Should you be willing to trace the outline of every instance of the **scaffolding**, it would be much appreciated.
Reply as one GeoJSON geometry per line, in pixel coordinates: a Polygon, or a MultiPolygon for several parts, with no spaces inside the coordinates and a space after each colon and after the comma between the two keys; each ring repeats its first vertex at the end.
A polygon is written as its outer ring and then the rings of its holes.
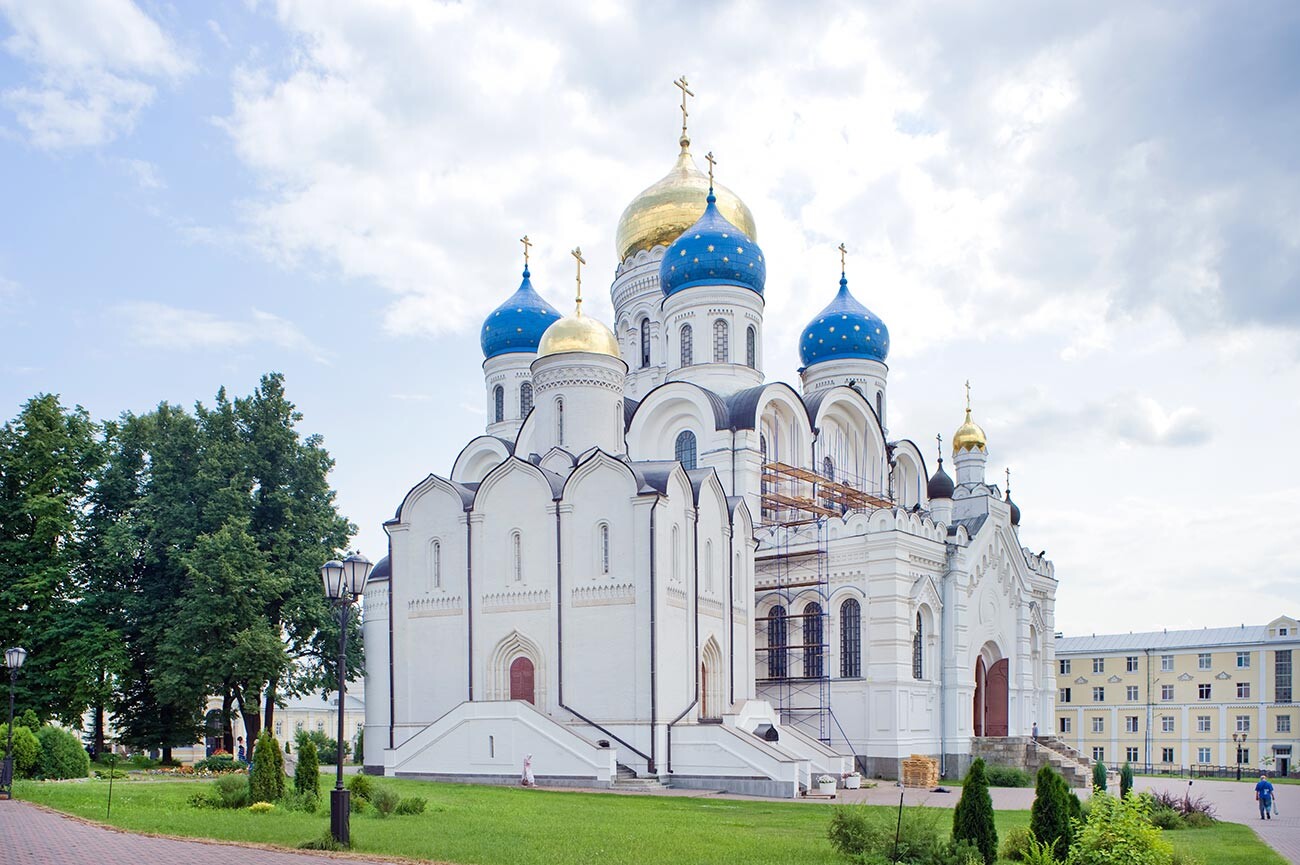
{"type": "Polygon", "coordinates": [[[856,479],[842,474],[838,480],[777,461],[762,465],[761,518],[757,532],[762,542],[756,558],[756,609],[767,609],[769,614],[755,617],[757,685],[777,710],[782,722],[830,744],[835,730],[848,743],[831,707],[830,620],[829,518],[892,506],[885,492],[868,490],[856,479]]]}

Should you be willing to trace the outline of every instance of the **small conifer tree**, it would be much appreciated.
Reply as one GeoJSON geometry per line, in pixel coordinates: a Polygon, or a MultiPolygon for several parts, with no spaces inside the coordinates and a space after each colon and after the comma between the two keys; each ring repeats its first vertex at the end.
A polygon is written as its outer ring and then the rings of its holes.
{"type": "Polygon", "coordinates": [[[1107,770],[1104,762],[1098,760],[1093,767],[1093,785],[1094,789],[1103,793],[1107,791],[1107,770]]]}
{"type": "Polygon", "coordinates": [[[1030,830],[1038,841],[1047,844],[1057,858],[1063,858],[1068,850],[1071,836],[1069,793],[1065,780],[1047,764],[1037,772],[1035,798],[1031,810],[1030,830]]]}
{"type": "Polygon", "coordinates": [[[977,758],[973,763],[963,783],[962,793],[954,813],[953,841],[967,840],[976,846],[987,865],[994,865],[997,858],[998,842],[991,799],[988,789],[988,782],[985,763],[982,758],[977,758]]]}
{"type": "Polygon", "coordinates": [[[1120,797],[1124,798],[1132,791],[1134,780],[1134,772],[1130,763],[1126,761],[1121,768],[1120,773],[1120,797]]]}
{"type": "Polygon", "coordinates": [[[298,761],[294,775],[294,788],[300,794],[309,794],[315,798],[319,798],[319,782],[320,778],[317,751],[315,744],[308,739],[300,743],[298,753],[298,761]]]}
{"type": "Polygon", "coordinates": [[[285,782],[283,759],[278,742],[269,731],[263,730],[257,739],[254,751],[252,768],[249,777],[250,802],[275,802],[284,795],[285,782]]]}

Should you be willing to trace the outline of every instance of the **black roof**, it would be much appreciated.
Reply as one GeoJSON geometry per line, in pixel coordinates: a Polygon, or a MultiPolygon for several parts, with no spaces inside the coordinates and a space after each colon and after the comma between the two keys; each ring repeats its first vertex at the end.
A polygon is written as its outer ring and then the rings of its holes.
{"type": "Polygon", "coordinates": [[[941,457],[935,474],[928,480],[927,493],[929,500],[948,498],[952,498],[955,488],[954,482],[944,469],[941,457]]]}

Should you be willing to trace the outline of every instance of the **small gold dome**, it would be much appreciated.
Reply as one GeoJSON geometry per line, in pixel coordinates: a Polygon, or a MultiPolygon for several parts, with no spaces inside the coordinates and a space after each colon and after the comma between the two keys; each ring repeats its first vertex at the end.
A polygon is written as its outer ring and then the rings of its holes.
{"type": "Polygon", "coordinates": [[[985,434],[981,427],[972,421],[971,410],[967,408],[964,422],[953,435],[952,443],[954,456],[963,450],[978,450],[987,452],[987,442],[985,434]]]}
{"type": "MultiPolygon", "coordinates": [[[[649,250],[658,245],[668,246],[703,215],[709,186],[708,176],[697,168],[689,150],[689,138],[682,138],[680,154],[672,170],[661,179],[644,190],[627,206],[619,219],[616,236],[616,246],[620,263],[638,251],[649,250]]],[[[716,206],[725,217],[752,241],[757,241],[756,228],[751,211],[735,194],[725,187],[715,183],[716,206]]]]}
{"type": "Polygon", "coordinates": [[[543,334],[538,345],[538,357],[571,352],[586,352],[622,358],[616,338],[611,330],[598,320],[582,315],[580,302],[573,315],[562,317],[550,325],[543,334]]]}

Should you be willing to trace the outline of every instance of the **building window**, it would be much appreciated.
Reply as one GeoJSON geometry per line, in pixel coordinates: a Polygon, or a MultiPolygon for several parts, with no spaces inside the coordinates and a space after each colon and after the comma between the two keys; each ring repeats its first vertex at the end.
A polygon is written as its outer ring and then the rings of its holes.
{"type": "Polygon", "coordinates": [[[1093,673],[1095,674],[1104,673],[1104,668],[1105,658],[1093,658],[1092,663],[1093,673]]]}
{"type": "Polygon", "coordinates": [[[648,318],[642,318],[640,325],[640,366],[643,368],[650,366],[651,361],[650,338],[650,324],[648,318]]]}
{"type": "Polygon", "coordinates": [[[1212,655],[1209,653],[1198,653],[1198,669],[1204,671],[1212,669],[1212,655]]]}
{"type": "Polygon", "coordinates": [[[768,619],[768,674],[770,678],[784,678],[787,673],[787,662],[786,633],[787,629],[786,612],[784,607],[778,605],[771,609],[768,619]]]}
{"type": "Polygon", "coordinates": [[[691,470],[697,469],[697,444],[695,434],[688,430],[680,433],[677,437],[675,443],[675,459],[682,464],[684,469],[691,470]]]}
{"type": "Polygon", "coordinates": [[[1161,655],[1161,672],[1172,672],[1174,668],[1174,656],[1171,654],[1161,655]]]}
{"type": "Polygon", "coordinates": [[[725,363],[729,361],[729,329],[726,320],[719,319],[714,321],[713,330],[714,341],[713,360],[717,363],[725,363]]]}
{"type": "Polygon", "coordinates": [[[1071,732],[1072,725],[1071,718],[1063,716],[1058,719],[1059,723],[1058,725],[1060,733],[1067,734],[1071,732]]]}
{"type": "Polygon", "coordinates": [[[610,529],[608,523],[601,523],[599,529],[599,540],[601,573],[607,576],[610,572],[610,529]]]}
{"type": "Polygon", "coordinates": [[[690,324],[685,324],[680,330],[680,349],[681,367],[689,366],[693,364],[693,330],[690,324]]]}
{"type": "Polygon", "coordinates": [[[1277,650],[1275,654],[1275,702],[1282,703],[1292,703],[1292,650],[1277,650]]]}
{"type": "Polygon", "coordinates": [[[1126,747],[1125,758],[1128,763],[1137,763],[1139,759],[1139,749],[1136,747],[1126,747]]]}
{"type": "Polygon", "coordinates": [[[1174,748],[1170,747],[1163,747],[1161,750],[1161,762],[1167,764],[1172,764],[1174,761],[1174,748]]]}
{"type": "Polygon", "coordinates": [[[1105,762],[1105,751],[1104,747],[1097,746],[1092,748],[1092,759],[1096,762],[1105,762]]]}
{"type": "Polygon", "coordinates": [[[281,737],[283,729],[283,720],[276,720],[274,725],[275,733],[276,737],[281,737]]]}
{"type": "Polygon", "coordinates": [[[1138,723],[1139,719],[1138,716],[1125,716],[1125,733],[1134,733],[1138,732],[1138,723]]]}
{"type": "Polygon", "coordinates": [[[317,730],[322,733],[324,729],[324,720],[317,720],[317,730]]]}
{"type": "Polygon", "coordinates": [[[520,387],[520,418],[526,417],[533,407],[533,385],[529,382],[523,382],[520,387]]]}
{"type": "Polygon", "coordinates": [[[1071,703],[1071,687],[1065,687],[1060,689],[1059,690],[1059,697],[1058,701],[1062,703],[1071,703]]]}
{"type": "Polygon", "coordinates": [[[1276,732],[1283,733],[1291,733],[1291,716],[1289,715],[1278,715],[1276,718],[1276,732]]]}
{"type": "Polygon", "coordinates": [[[562,397],[556,399],[555,403],[556,425],[556,437],[558,445],[563,446],[565,430],[564,425],[564,402],[562,397]]]}
{"type": "Polygon", "coordinates": [[[1105,702],[1105,690],[1104,686],[1094,686],[1092,689],[1092,694],[1093,702],[1105,702]]]}
{"type": "Polygon", "coordinates": [[[1250,756],[1250,749],[1242,747],[1239,752],[1239,758],[1238,762],[1243,765],[1248,765],[1251,763],[1250,756]]]}
{"type": "Polygon", "coordinates": [[[1134,685],[1130,685],[1126,687],[1126,700],[1133,703],[1139,699],[1139,687],[1134,685]]]}
{"type": "Polygon", "coordinates": [[[494,422],[500,423],[504,420],[504,387],[498,384],[493,390],[494,422]]]}
{"type": "Polygon", "coordinates": [[[1161,686],[1161,701],[1172,701],[1174,698],[1174,686],[1171,684],[1165,684],[1161,686]]]}
{"type": "Polygon", "coordinates": [[[1197,750],[1197,761],[1201,764],[1209,764],[1212,760],[1212,752],[1210,747],[1199,747],[1197,750]]]}
{"type": "Polygon", "coordinates": [[[1104,733],[1104,717],[1100,716],[1092,717],[1092,733],[1104,733]]]}
{"type": "Polygon", "coordinates": [[[1071,671],[1071,661],[1068,659],[1058,659],[1058,667],[1059,675],[1068,675],[1071,671]]]}
{"type": "Polygon", "coordinates": [[[883,392],[878,391],[876,395],[876,410],[877,416],[882,426],[884,425],[883,402],[883,392]]]}
{"type": "Polygon", "coordinates": [[[831,457],[827,456],[823,458],[822,467],[822,471],[823,477],[831,481],[834,481],[834,463],[831,457]]]}
{"type": "Polygon", "coordinates": [[[1251,728],[1251,719],[1249,715],[1235,715],[1236,732],[1249,732],[1251,728]]]}
{"type": "Polygon", "coordinates": [[[803,674],[805,678],[821,678],[823,674],[823,650],[822,646],[823,630],[823,612],[819,604],[811,602],[803,607],[803,635],[804,651],[803,674]]]}
{"type": "Polygon", "coordinates": [[[1250,668],[1250,653],[1247,651],[1241,651],[1236,653],[1236,664],[1239,669],[1246,669],[1250,668]]]}
{"type": "Polygon", "coordinates": [[[1211,732],[1212,728],[1211,716],[1205,715],[1197,715],[1197,732],[1211,732]]]}
{"type": "Polygon", "coordinates": [[[1138,672],[1138,656],[1126,656],[1126,672],[1138,672]]]}
{"type": "Polygon", "coordinates": [[[746,364],[751,368],[756,368],[756,329],[752,325],[747,328],[746,335],[746,364]]]}
{"type": "Polygon", "coordinates": [[[1175,720],[1173,716],[1161,716],[1161,731],[1164,733],[1173,733],[1175,730],[1175,720]]]}
{"type": "Polygon", "coordinates": [[[919,680],[923,679],[923,627],[921,614],[918,612],[916,616],[916,626],[913,640],[912,655],[912,666],[913,678],[919,680]]]}
{"type": "Polygon", "coordinates": [[[1198,699],[1203,700],[1210,700],[1211,696],[1212,688],[1211,684],[1203,683],[1198,685],[1198,699]]]}
{"type": "Polygon", "coordinates": [[[431,589],[440,589],[442,585],[441,574],[441,552],[439,540],[434,540],[431,545],[430,554],[430,579],[431,589]]]}
{"type": "Polygon", "coordinates": [[[841,625],[841,663],[840,676],[846,678],[856,678],[861,676],[860,654],[861,636],[861,614],[859,601],[851,598],[843,602],[840,613],[841,625]]]}
{"type": "Polygon", "coordinates": [[[516,531],[511,534],[512,563],[513,561],[512,572],[514,582],[522,582],[522,549],[521,536],[520,532],[516,531]]]}
{"type": "Polygon", "coordinates": [[[1236,684],[1236,693],[1238,699],[1250,699],[1250,682],[1240,682],[1236,684]]]}

